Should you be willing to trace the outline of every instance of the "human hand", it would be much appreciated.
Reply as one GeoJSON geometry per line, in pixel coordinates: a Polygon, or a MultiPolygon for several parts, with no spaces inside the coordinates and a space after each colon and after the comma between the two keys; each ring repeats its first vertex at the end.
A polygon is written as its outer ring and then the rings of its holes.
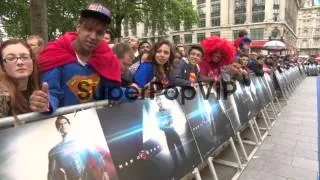
{"type": "Polygon", "coordinates": [[[30,97],[29,101],[30,105],[30,109],[35,112],[48,112],[49,110],[49,88],[47,83],[45,82],[44,82],[41,87],[41,90],[38,90],[34,91],[30,97]]]}

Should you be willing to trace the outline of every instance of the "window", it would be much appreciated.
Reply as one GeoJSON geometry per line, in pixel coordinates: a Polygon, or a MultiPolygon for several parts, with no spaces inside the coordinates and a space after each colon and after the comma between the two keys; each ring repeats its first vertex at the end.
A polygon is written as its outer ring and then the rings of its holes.
{"type": "Polygon", "coordinates": [[[303,40],[302,44],[302,48],[308,48],[308,44],[307,40],[303,40]]]}
{"type": "Polygon", "coordinates": [[[184,37],[184,43],[189,44],[193,43],[192,42],[192,34],[185,34],[184,37]]]}
{"type": "Polygon", "coordinates": [[[207,0],[197,0],[197,4],[204,4],[206,1],[207,0]]]}
{"type": "Polygon", "coordinates": [[[263,22],[265,17],[264,18],[265,12],[265,0],[251,0],[253,1],[252,12],[252,22],[263,22]]]}
{"type": "Polygon", "coordinates": [[[205,33],[198,33],[197,36],[197,42],[199,43],[203,40],[205,39],[205,33]]]}
{"type": "Polygon", "coordinates": [[[274,0],[273,11],[273,19],[274,21],[278,21],[279,19],[279,0],[274,0]]]}
{"type": "Polygon", "coordinates": [[[176,44],[180,43],[180,36],[178,35],[174,35],[173,37],[172,35],[173,41],[173,43],[176,44]]]}
{"type": "Polygon", "coordinates": [[[235,20],[235,24],[244,24],[246,20],[246,0],[235,0],[235,5],[234,14],[235,20]]]}
{"type": "Polygon", "coordinates": [[[199,28],[207,26],[206,25],[206,15],[204,12],[203,14],[199,14],[200,21],[199,22],[198,26],[199,28]]]}
{"type": "Polygon", "coordinates": [[[214,31],[216,32],[211,32],[211,36],[216,35],[214,36],[219,36],[220,38],[220,31],[214,31]]]}
{"type": "Polygon", "coordinates": [[[316,28],[315,31],[314,35],[316,36],[320,36],[320,28],[316,28]]]}
{"type": "Polygon", "coordinates": [[[316,38],[312,41],[314,41],[313,44],[314,42],[314,46],[319,46],[320,44],[319,45],[320,41],[319,42],[320,39],[318,38],[316,38]]]}
{"type": "Polygon", "coordinates": [[[212,0],[211,3],[211,24],[213,27],[216,26],[220,26],[220,0],[212,0]]]}
{"type": "Polygon", "coordinates": [[[264,28],[258,28],[256,29],[251,29],[250,32],[250,36],[252,39],[253,40],[263,40],[264,38],[264,28]]]}
{"type": "Polygon", "coordinates": [[[176,25],[175,24],[173,28],[174,30],[175,31],[180,31],[180,24],[176,25]]]}
{"type": "Polygon", "coordinates": [[[305,28],[303,32],[303,36],[308,36],[308,30],[305,28]]]}
{"type": "Polygon", "coordinates": [[[234,40],[238,37],[240,30],[233,30],[233,40],[234,40]]]}

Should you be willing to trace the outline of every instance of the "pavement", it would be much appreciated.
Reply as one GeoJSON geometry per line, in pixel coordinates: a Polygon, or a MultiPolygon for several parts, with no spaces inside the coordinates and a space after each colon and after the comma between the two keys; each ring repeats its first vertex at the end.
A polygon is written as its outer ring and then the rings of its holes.
{"type": "Polygon", "coordinates": [[[255,154],[253,158],[243,172],[239,179],[240,180],[317,180],[318,164],[318,154],[317,131],[317,109],[316,104],[317,98],[316,77],[307,77],[294,92],[287,102],[287,105],[282,108],[281,113],[272,129],[255,154]]]}

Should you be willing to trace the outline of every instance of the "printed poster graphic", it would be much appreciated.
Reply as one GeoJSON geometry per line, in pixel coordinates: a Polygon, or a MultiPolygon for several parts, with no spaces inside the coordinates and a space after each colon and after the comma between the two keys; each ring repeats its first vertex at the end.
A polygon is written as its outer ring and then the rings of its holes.
{"type": "Polygon", "coordinates": [[[62,116],[23,125],[16,128],[11,128],[0,131],[0,175],[1,179],[11,180],[22,179],[36,179],[65,180],[79,179],[86,180],[99,180],[104,179],[117,180],[116,170],[111,157],[109,149],[106,142],[95,109],[86,110],[62,116]]]}
{"type": "Polygon", "coordinates": [[[192,170],[196,165],[200,163],[200,155],[182,109],[176,100],[169,100],[163,95],[154,98],[153,100],[141,100],[130,103],[122,104],[115,108],[99,109],[98,113],[106,139],[120,179],[137,179],[142,180],[157,179],[161,180],[166,179],[179,179],[192,170]]]}
{"type": "MultiPolygon", "coordinates": [[[[209,98],[205,99],[201,92],[199,88],[196,90],[196,94],[195,98],[185,101],[184,105],[181,105],[185,113],[195,138],[203,159],[205,159],[220,145],[224,142],[228,140],[229,137],[233,135],[233,130],[230,122],[226,115],[223,111],[217,98],[215,90],[211,90],[209,98]]],[[[207,92],[209,90],[204,86],[204,92],[207,92]]]]}

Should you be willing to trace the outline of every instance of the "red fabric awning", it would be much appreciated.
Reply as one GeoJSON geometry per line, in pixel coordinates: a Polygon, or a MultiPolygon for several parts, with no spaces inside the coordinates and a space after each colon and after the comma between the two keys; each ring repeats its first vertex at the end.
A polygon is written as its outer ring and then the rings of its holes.
{"type": "Polygon", "coordinates": [[[267,41],[252,41],[251,43],[251,47],[261,47],[262,48],[267,41]]]}
{"type": "MultiPolygon", "coordinates": [[[[250,46],[253,47],[257,47],[262,48],[266,42],[269,42],[267,41],[262,40],[260,41],[252,41],[250,46]]],[[[232,44],[234,44],[234,41],[231,41],[232,44]]]]}

